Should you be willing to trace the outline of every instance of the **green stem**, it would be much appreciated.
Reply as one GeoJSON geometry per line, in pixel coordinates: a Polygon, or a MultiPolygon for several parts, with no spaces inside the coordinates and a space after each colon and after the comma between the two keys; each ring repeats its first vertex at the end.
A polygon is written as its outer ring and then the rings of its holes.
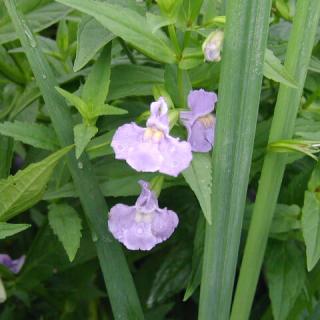
{"type": "Polygon", "coordinates": [[[137,62],[134,56],[131,51],[128,47],[124,40],[122,38],[118,38],[121,45],[128,58],[132,64],[137,64],[137,62]]]}
{"type": "Polygon", "coordinates": [[[212,209],[212,225],[206,225],[206,232],[200,300],[199,319],[204,320],[224,320],[229,319],[229,314],[233,290],[233,285],[235,274],[248,181],[258,112],[262,78],[264,56],[267,40],[271,0],[235,0],[228,1],[224,48],[222,64],[216,127],[215,144],[213,159],[212,209]],[[241,11],[241,19],[238,18],[241,11]]]}
{"type": "Polygon", "coordinates": [[[170,38],[175,48],[176,52],[176,53],[178,56],[178,60],[180,60],[181,50],[179,42],[177,36],[175,28],[175,26],[171,24],[171,25],[168,26],[168,30],[170,38]]]}
{"type": "MultiPolygon", "coordinates": [[[[260,271],[268,238],[269,231],[278,197],[286,164],[286,155],[275,153],[268,153],[265,158],[263,166],[253,213],[240,272],[239,279],[234,301],[231,317],[232,320],[248,320],[260,271]]],[[[269,143],[279,140],[291,138],[293,134],[295,121],[297,113],[300,103],[315,36],[320,14],[320,4],[319,0],[299,0],[297,4],[296,15],[294,19],[293,26],[289,41],[285,66],[290,73],[294,76],[298,84],[298,89],[293,89],[281,84],[278,96],[271,128],[269,139],[269,143]]]]}
{"type": "MultiPolygon", "coordinates": [[[[89,223],[92,229],[92,233],[96,235],[96,239],[95,243],[100,264],[104,278],[115,319],[130,319],[139,320],[144,319],[143,313],[135,287],[124,254],[121,249],[120,245],[112,236],[108,230],[107,223],[107,217],[108,209],[97,180],[93,172],[93,168],[88,158],[85,154],[77,161],[74,154],[70,152],[67,157],[67,163],[83,208],[89,223]]],[[[58,137],[61,146],[73,144],[73,122],[70,110],[62,96],[54,89],[58,85],[53,72],[36,39],[27,25],[25,21],[18,13],[13,0],[5,0],[4,2],[28,59],[37,82],[44,99],[46,108],[58,137]]]]}
{"type": "Polygon", "coordinates": [[[0,135],[0,179],[7,178],[10,173],[11,166],[13,154],[13,144],[14,142],[12,138],[0,135]]]}

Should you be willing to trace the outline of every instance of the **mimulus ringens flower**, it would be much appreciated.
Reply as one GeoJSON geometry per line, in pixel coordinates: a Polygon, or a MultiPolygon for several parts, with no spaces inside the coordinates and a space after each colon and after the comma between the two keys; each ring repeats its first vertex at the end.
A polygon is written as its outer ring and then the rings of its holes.
{"type": "Polygon", "coordinates": [[[18,273],[21,269],[25,261],[25,256],[21,256],[20,258],[13,260],[9,255],[5,254],[0,254],[0,264],[3,265],[8,268],[11,272],[16,273],[18,273]]]}
{"type": "Polygon", "coordinates": [[[188,131],[188,141],[191,145],[192,151],[199,152],[206,152],[210,151],[213,145],[214,139],[215,118],[212,112],[214,110],[215,104],[217,100],[217,95],[213,92],[207,92],[202,89],[196,90],[190,92],[188,96],[188,104],[191,110],[191,111],[180,112],[180,118],[183,123],[186,127],[188,131]]]}
{"type": "Polygon", "coordinates": [[[214,61],[219,62],[221,59],[221,51],[223,46],[224,32],[220,30],[218,30],[213,32],[207,37],[202,46],[203,53],[206,61],[212,62],[214,61]]]}
{"type": "Polygon", "coordinates": [[[150,109],[151,114],[147,121],[147,128],[142,128],[134,123],[126,124],[118,128],[113,138],[111,145],[115,152],[116,159],[124,159],[133,168],[137,171],[150,172],[158,171],[172,176],[176,176],[182,171],[188,167],[192,159],[191,147],[189,143],[170,136],[169,133],[168,107],[164,99],[161,97],[155,102],[151,103],[150,109]]]}
{"type": "Polygon", "coordinates": [[[156,196],[149,188],[149,184],[146,182],[141,180],[139,183],[143,189],[134,206],[128,206],[124,204],[118,204],[111,208],[109,215],[108,226],[110,231],[116,239],[125,245],[129,250],[150,250],[157,244],[166,240],[171,236],[179,221],[176,213],[165,208],[160,210],[156,196]]]}

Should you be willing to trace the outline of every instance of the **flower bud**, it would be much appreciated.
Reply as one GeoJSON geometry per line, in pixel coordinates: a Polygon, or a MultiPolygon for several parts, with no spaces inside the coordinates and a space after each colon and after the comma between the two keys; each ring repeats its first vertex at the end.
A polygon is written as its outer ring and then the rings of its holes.
{"type": "Polygon", "coordinates": [[[207,37],[202,46],[203,53],[206,61],[212,62],[214,61],[219,62],[221,59],[221,53],[223,45],[224,33],[223,31],[219,30],[215,31],[214,31],[207,37]]]}

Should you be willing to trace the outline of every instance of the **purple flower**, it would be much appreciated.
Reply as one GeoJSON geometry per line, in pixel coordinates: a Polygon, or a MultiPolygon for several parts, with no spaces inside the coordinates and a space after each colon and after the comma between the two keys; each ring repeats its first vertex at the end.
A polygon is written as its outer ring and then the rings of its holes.
{"type": "Polygon", "coordinates": [[[172,176],[176,176],[182,171],[188,167],[192,159],[191,145],[184,141],[179,141],[179,139],[171,137],[169,133],[168,106],[164,99],[161,96],[157,101],[152,103],[150,107],[151,114],[147,121],[147,128],[140,127],[134,123],[126,124],[118,128],[113,138],[111,145],[115,152],[116,159],[124,159],[133,168],[138,171],[149,172],[153,172],[158,171],[172,176]]]}
{"type": "Polygon", "coordinates": [[[180,118],[183,123],[186,127],[188,131],[188,141],[191,145],[192,151],[199,152],[207,152],[211,150],[213,145],[214,139],[215,118],[213,114],[211,113],[214,109],[217,99],[217,95],[213,92],[207,92],[202,89],[196,90],[190,92],[188,96],[188,104],[191,110],[191,111],[180,112],[180,118]]]}
{"type": "Polygon", "coordinates": [[[4,265],[6,267],[12,272],[17,274],[21,269],[25,261],[25,256],[21,256],[20,258],[13,260],[9,255],[5,254],[0,254],[0,264],[4,265]]]}
{"type": "Polygon", "coordinates": [[[214,61],[219,62],[221,59],[221,52],[223,45],[224,36],[224,32],[220,30],[218,30],[213,32],[207,37],[202,46],[203,53],[206,61],[212,62],[214,61]]]}
{"type": "Polygon", "coordinates": [[[129,206],[122,204],[118,204],[111,208],[109,215],[108,225],[109,229],[115,238],[125,245],[129,250],[151,250],[155,245],[168,239],[171,235],[178,224],[178,218],[175,212],[167,209],[159,209],[158,202],[156,196],[149,188],[149,184],[146,182],[141,180],[139,183],[143,189],[134,206],[129,206]]]}

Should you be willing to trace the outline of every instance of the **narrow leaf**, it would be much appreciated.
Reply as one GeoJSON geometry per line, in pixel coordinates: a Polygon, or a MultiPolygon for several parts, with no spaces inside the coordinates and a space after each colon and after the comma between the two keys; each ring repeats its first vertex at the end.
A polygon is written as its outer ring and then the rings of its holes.
{"type": "Polygon", "coordinates": [[[31,145],[37,148],[48,150],[54,150],[58,148],[58,143],[56,135],[54,131],[49,127],[40,124],[23,122],[19,121],[9,122],[0,123],[0,133],[6,136],[11,137],[18,141],[31,145]]]}
{"type": "Polygon", "coordinates": [[[274,54],[271,50],[267,49],[266,51],[264,63],[264,67],[263,72],[265,77],[286,85],[293,88],[297,88],[297,85],[295,80],[294,79],[287,70],[281,63],[281,62],[274,54]]]}
{"type": "Polygon", "coordinates": [[[74,135],[76,151],[76,158],[78,159],[90,141],[96,134],[98,132],[98,128],[94,126],[90,126],[86,124],[79,124],[74,127],[74,135]]]}
{"type": "Polygon", "coordinates": [[[7,237],[11,236],[27,229],[32,226],[29,224],[14,224],[2,222],[0,222],[0,239],[4,239],[7,237]]]}
{"type": "Polygon", "coordinates": [[[51,204],[49,208],[48,216],[50,225],[56,235],[61,242],[68,256],[70,261],[73,261],[78,250],[80,246],[81,232],[82,227],[80,218],[75,210],[70,206],[66,204],[51,204]]]}
{"type": "Polygon", "coordinates": [[[90,112],[88,106],[81,98],[74,94],[70,93],[62,88],[56,87],[56,90],[71,104],[76,108],[84,119],[89,119],[90,117],[90,112]]]}
{"type": "Polygon", "coordinates": [[[173,50],[171,49],[169,40],[164,33],[158,30],[152,34],[151,28],[147,22],[146,18],[134,11],[120,6],[107,3],[103,3],[90,0],[57,0],[60,2],[96,18],[99,22],[113,33],[128,42],[139,50],[152,58],[161,62],[171,63],[175,62],[176,58],[173,50]]]}
{"type": "Polygon", "coordinates": [[[31,207],[41,199],[46,187],[46,186],[57,163],[64,155],[70,151],[72,147],[67,147],[54,153],[40,162],[29,165],[26,169],[19,171],[15,176],[10,176],[6,179],[0,180],[0,221],[5,221],[22,212],[31,207]]]}
{"type": "Polygon", "coordinates": [[[212,221],[211,216],[211,186],[212,182],[211,161],[210,157],[208,153],[193,153],[193,159],[190,166],[183,172],[183,176],[191,188],[194,192],[200,204],[203,213],[208,223],[211,224],[212,221]]]}
{"type": "Polygon", "coordinates": [[[320,256],[320,202],[315,193],[306,190],[305,194],[304,205],[302,211],[302,231],[304,239],[306,245],[306,249],[307,265],[308,271],[311,271],[316,264],[319,260],[320,256]]]}
{"type": "Polygon", "coordinates": [[[104,104],[109,91],[110,77],[111,51],[112,45],[110,44],[104,48],[99,57],[92,68],[90,73],[85,82],[82,93],[82,98],[90,108],[93,113],[97,113],[95,111],[99,106],[104,104]]]}
{"type": "Polygon", "coordinates": [[[115,107],[111,105],[107,104],[103,105],[101,105],[95,108],[94,112],[94,116],[99,117],[97,116],[106,115],[119,115],[126,114],[129,112],[126,110],[121,108],[115,107]]]}

